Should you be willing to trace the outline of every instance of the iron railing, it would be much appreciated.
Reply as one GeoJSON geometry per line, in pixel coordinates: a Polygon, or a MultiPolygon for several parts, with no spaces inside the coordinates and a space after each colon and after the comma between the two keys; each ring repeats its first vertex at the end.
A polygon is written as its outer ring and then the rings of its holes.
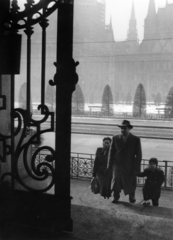
{"type": "MultiPolygon", "coordinates": [[[[94,164],[95,155],[93,154],[81,153],[71,152],[71,158],[70,165],[71,163],[70,170],[70,174],[71,178],[81,179],[88,180],[92,178],[92,172],[94,164]]],[[[165,175],[165,179],[166,179],[162,186],[162,188],[168,189],[172,189],[173,191],[173,161],[169,161],[165,160],[163,161],[158,161],[158,165],[160,169],[162,169],[165,175]]],[[[41,163],[44,162],[46,157],[48,153],[47,153],[43,151],[38,153],[36,159],[36,165],[41,163]]],[[[149,159],[142,159],[141,167],[141,171],[142,171],[147,167],[149,163],[149,159]]],[[[137,185],[139,186],[143,186],[145,181],[145,178],[143,178],[137,177],[137,185]]],[[[54,161],[53,163],[52,162],[54,168],[54,161]]]]}

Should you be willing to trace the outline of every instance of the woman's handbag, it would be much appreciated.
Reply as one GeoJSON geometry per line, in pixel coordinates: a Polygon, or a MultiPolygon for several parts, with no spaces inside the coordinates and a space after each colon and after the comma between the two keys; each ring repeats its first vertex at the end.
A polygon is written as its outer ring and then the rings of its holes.
{"type": "Polygon", "coordinates": [[[91,181],[90,186],[91,190],[94,194],[98,194],[99,192],[99,182],[97,178],[93,178],[91,181]]]}

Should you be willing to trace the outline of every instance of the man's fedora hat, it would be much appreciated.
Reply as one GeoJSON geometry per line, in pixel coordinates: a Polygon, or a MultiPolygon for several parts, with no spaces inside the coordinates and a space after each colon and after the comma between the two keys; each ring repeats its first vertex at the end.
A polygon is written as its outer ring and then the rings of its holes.
{"type": "Polygon", "coordinates": [[[121,125],[118,125],[118,127],[123,128],[124,127],[128,127],[130,129],[134,128],[133,127],[128,120],[123,120],[121,125]]]}

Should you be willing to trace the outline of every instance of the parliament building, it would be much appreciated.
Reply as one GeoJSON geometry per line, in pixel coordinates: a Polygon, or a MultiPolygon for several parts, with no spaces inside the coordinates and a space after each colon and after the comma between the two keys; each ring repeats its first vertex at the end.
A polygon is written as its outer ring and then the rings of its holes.
{"type": "MultiPolygon", "coordinates": [[[[112,91],[114,103],[122,102],[124,103],[129,100],[133,100],[137,86],[142,83],[145,89],[147,102],[153,102],[157,94],[161,95],[161,100],[164,104],[169,91],[173,86],[173,4],[167,2],[164,8],[160,8],[156,11],[155,0],[150,0],[149,3],[147,15],[144,21],[144,35],[143,39],[139,44],[137,28],[137,22],[135,14],[134,4],[132,4],[131,16],[129,22],[126,40],[118,42],[114,40],[113,30],[111,20],[109,26],[105,24],[105,1],[89,0],[75,0],[74,29],[74,59],[80,62],[78,68],[79,80],[79,84],[83,92],[86,103],[101,103],[102,99],[103,91],[106,85],[109,85],[112,91]]],[[[121,28],[121,22],[119,27],[121,28]]]]}
{"type": "MultiPolygon", "coordinates": [[[[115,41],[113,31],[112,22],[108,25],[105,24],[106,5],[104,0],[75,0],[74,13],[73,55],[75,60],[80,62],[77,70],[79,77],[79,84],[84,96],[84,100],[86,104],[102,103],[102,97],[105,86],[109,85],[111,89],[114,103],[123,103],[132,102],[138,85],[143,84],[145,90],[147,102],[153,102],[157,94],[159,94],[164,104],[169,91],[173,86],[173,4],[167,2],[164,8],[160,8],[156,13],[155,0],[149,0],[148,12],[144,22],[144,37],[140,43],[138,39],[137,24],[134,5],[132,3],[131,14],[126,39],[123,41],[115,41]]],[[[35,33],[32,39],[32,50],[31,67],[32,71],[31,76],[32,102],[40,102],[40,87],[39,83],[41,68],[41,27],[37,26],[33,28],[35,33]]],[[[53,62],[57,61],[55,48],[57,32],[56,26],[57,18],[57,14],[52,14],[49,20],[49,26],[47,34],[46,78],[47,87],[49,81],[54,75],[56,70],[53,62]]],[[[19,91],[23,83],[26,82],[26,36],[22,32],[22,44],[21,67],[20,75],[16,75],[16,97],[15,101],[18,102],[19,91]]],[[[121,21],[118,26],[121,28],[121,21]]]]}

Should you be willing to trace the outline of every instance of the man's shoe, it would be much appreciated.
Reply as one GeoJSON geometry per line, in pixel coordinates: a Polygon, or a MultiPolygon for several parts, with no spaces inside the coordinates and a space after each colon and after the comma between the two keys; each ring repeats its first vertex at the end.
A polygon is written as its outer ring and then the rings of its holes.
{"type": "Polygon", "coordinates": [[[112,203],[117,204],[118,204],[118,200],[114,199],[113,199],[112,203]]]}
{"type": "Polygon", "coordinates": [[[131,203],[135,203],[136,201],[135,197],[129,196],[129,202],[131,203]]]}
{"type": "Polygon", "coordinates": [[[141,205],[145,206],[149,206],[150,204],[150,202],[148,201],[145,202],[141,205]]]}
{"type": "Polygon", "coordinates": [[[136,199],[132,200],[130,200],[130,203],[135,203],[136,201],[136,199]]]}

